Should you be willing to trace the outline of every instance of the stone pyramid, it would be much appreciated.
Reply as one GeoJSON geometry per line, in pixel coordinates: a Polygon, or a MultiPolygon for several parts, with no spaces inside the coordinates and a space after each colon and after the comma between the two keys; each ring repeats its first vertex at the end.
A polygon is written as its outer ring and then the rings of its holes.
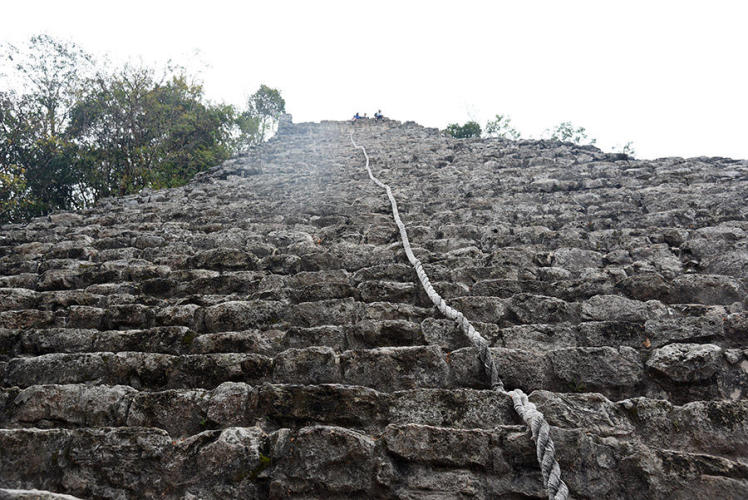
{"type": "Polygon", "coordinates": [[[393,188],[414,249],[436,290],[489,340],[505,386],[524,390],[549,422],[562,475],[574,498],[748,498],[748,247],[748,162],[717,158],[638,160],[590,147],[552,141],[456,140],[411,122],[373,121],[294,124],[285,116],[274,139],[201,175],[185,187],[105,200],[93,209],[38,218],[28,224],[3,226],[0,242],[0,498],[387,498],[420,499],[483,498],[547,498],[529,431],[515,413],[510,400],[489,388],[473,348],[458,328],[431,305],[405,257],[385,193],[367,177],[362,152],[351,145],[350,133],[367,149],[374,173],[393,188]]]}

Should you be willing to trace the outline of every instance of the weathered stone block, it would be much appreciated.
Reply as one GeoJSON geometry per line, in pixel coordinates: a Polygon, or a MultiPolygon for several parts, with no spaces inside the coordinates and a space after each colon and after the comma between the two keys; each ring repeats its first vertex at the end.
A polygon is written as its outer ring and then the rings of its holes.
{"type": "Polygon", "coordinates": [[[722,357],[722,350],[719,346],[712,344],[670,344],[654,351],[647,362],[647,367],[663,374],[677,382],[697,382],[706,380],[712,377],[719,369],[722,357]]]}
{"type": "Polygon", "coordinates": [[[213,332],[243,330],[262,327],[279,322],[285,309],[284,305],[278,302],[264,301],[252,301],[248,302],[238,301],[231,301],[208,307],[204,311],[204,322],[206,331],[213,332]]]}
{"type": "Polygon", "coordinates": [[[287,445],[284,456],[278,458],[277,465],[274,469],[270,485],[270,496],[278,498],[294,494],[312,494],[316,491],[324,491],[330,494],[354,494],[365,495],[373,487],[374,455],[376,445],[370,437],[345,428],[326,426],[305,427],[294,434],[293,439],[287,445]]]}
{"type": "Polygon", "coordinates": [[[24,309],[31,309],[37,304],[39,296],[37,292],[23,288],[0,288],[0,311],[6,311],[24,309]]]}
{"type": "Polygon", "coordinates": [[[469,466],[474,467],[491,468],[493,460],[492,436],[490,431],[474,429],[469,430],[438,427],[415,424],[408,424],[398,425],[392,424],[386,427],[383,437],[388,450],[409,461],[457,467],[469,466]]]}
{"type": "Polygon", "coordinates": [[[402,346],[421,345],[426,343],[418,323],[402,320],[387,320],[381,321],[366,320],[358,322],[355,326],[346,329],[346,338],[348,349],[357,349],[387,346],[402,346]]]}
{"type": "Polygon", "coordinates": [[[644,374],[644,368],[643,363],[638,352],[632,348],[626,347],[617,348],[607,347],[588,347],[561,349],[548,352],[547,356],[551,364],[554,376],[569,385],[569,390],[574,391],[587,390],[592,388],[624,386],[634,386],[642,381],[644,374]]]}
{"type": "Polygon", "coordinates": [[[343,380],[347,383],[366,386],[385,391],[389,391],[422,387],[442,387],[446,385],[448,380],[448,369],[440,349],[435,346],[422,347],[389,347],[365,350],[347,351],[340,355],[340,362],[343,372],[343,380]]]}
{"type": "Polygon", "coordinates": [[[266,384],[259,388],[258,413],[282,422],[316,422],[329,424],[362,427],[377,425],[386,420],[388,411],[388,395],[365,387],[334,384],[314,385],[266,384]]]}
{"type": "Polygon", "coordinates": [[[274,359],[273,380],[282,383],[291,383],[314,384],[339,382],[341,378],[340,366],[334,350],[328,347],[310,347],[303,349],[289,349],[278,354],[274,359]]]}

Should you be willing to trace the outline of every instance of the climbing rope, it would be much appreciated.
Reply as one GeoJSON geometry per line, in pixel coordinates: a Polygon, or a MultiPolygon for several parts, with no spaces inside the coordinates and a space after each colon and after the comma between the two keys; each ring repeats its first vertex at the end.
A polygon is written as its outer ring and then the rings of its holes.
{"type": "Polygon", "coordinates": [[[415,270],[421,283],[429,298],[441,313],[458,325],[478,350],[478,357],[493,389],[512,398],[514,409],[531,431],[532,437],[536,445],[537,458],[548,494],[549,500],[567,500],[569,495],[568,487],[560,477],[560,467],[555,458],[555,448],[550,435],[550,427],[542,414],[521,389],[505,390],[487,340],[478,332],[461,312],[449,306],[434,289],[419,259],[413,254],[404,224],[400,218],[397,203],[389,186],[375,177],[372,172],[368,155],[364,146],[356,145],[352,130],[349,136],[354,147],[362,150],[366,161],[365,167],[371,180],[378,186],[385,190],[391,204],[393,216],[398,229],[407,258],[415,270]]]}

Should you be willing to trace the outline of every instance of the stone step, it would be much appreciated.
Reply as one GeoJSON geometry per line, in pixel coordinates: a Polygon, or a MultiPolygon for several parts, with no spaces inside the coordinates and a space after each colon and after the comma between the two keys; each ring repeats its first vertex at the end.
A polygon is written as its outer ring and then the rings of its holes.
{"type": "MultiPolygon", "coordinates": [[[[724,348],[737,348],[741,346],[741,340],[746,333],[745,326],[745,312],[723,316],[665,317],[644,321],[587,321],[579,323],[556,323],[521,325],[501,329],[493,342],[494,346],[530,350],[547,350],[566,347],[597,347],[608,346],[615,347],[626,346],[641,350],[661,347],[674,343],[712,343],[724,348]]],[[[452,335],[458,335],[454,328],[452,335]]],[[[443,319],[445,325],[451,323],[443,319]]]]}
{"type": "MultiPolygon", "coordinates": [[[[691,401],[721,399],[738,400],[747,398],[745,389],[748,378],[748,363],[741,349],[725,349],[713,344],[670,344],[663,347],[646,351],[638,351],[629,347],[579,347],[555,349],[543,352],[501,348],[491,348],[502,380],[508,388],[518,387],[525,391],[544,390],[559,392],[599,392],[611,399],[617,400],[639,396],[668,400],[680,405],[691,401]]],[[[451,386],[480,388],[486,386],[486,379],[473,347],[452,351],[447,357],[451,386]]],[[[369,385],[368,381],[358,381],[363,385],[369,385]]],[[[376,380],[372,371],[372,381],[376,380]]]]}
{"type": "MultiPolygon", "coordinates": [[[[143,352],[171,354],[251,353],[273,356],[289,348],[330,347],[339,352],[351,349],[362,349],[376,347],[425,345],[426,341],[420,323],[399,319],[364,319],[350,325],[324,325],[313,327],[286,327],[282,329],[229,331],[216,333],[199,333],[187,327],[158,327],[141,330],[105,330],[70,328],[27,329],[0,330],[0,360],[7,360],[14,357],[59,353],[109,352],[143,352]]],[[[450,341],[463,347],[468,344],[460,340],[464,335],[453,328],[449,328],[450,341]]]]}
{"type": "Polygon", "coordinates": [[[11,330],[18,329],[22,330],[56,328],[111,330],[149,329],[155,327],[188,327],[197,332],[214,333],[254,329],[264,329],[276,325],[280,326],[313,327],[325,325],[350,325],[364,319],[420,321],[432,315],[432,309],[414,306],[408,303],[371,302],[367,303],[357,301],[351,297],[290,304],[277,300],[235,300],[239,297],[206,295],[196,299],[168,304],[148,305],[133,303],[117,304],[100,307],[88,305],[71,305],[57,310],[21,309],[0,311],[0,329],[11,330]]]}
{"type": "Polygon", "coordinates": [[[25,386],[41,384],[97,383],[130,385],[135,388],[159,389],[172,388],[211,388],[227,381],[238,381],[252,383],[271,381],[286,383],[344,383],[365,385],[389,391],[417,387],[445,387],[450,385],[449,371],[439,347],[416,346],[412,347],[390,347],[344,352],[339,355],[329,347],[292,348],[279,353],[273,358],[257,354],[232,353],[175,355],[133,352],[56,353],[10,359],[4,369],[3,382],[5,386],[25,386]],[[393,378],[386,373],[390,369],[398,370],[399,376],[393,378]]]}
{"type": "Polygon", "coordinates": [[[122,384],[137,388],[159,389],[170,388],[214,387],[225,381],[240,381],[254,383],[270,379],[273,369],[273,359],[259,354],[216,354],[176,356],[164,354],[128,352],[115,353],[99,352],[100,353],[50,354],[24,358],[14,358],[7,362],[3,378],[3,385],[24,387],[40,384],[59,384],[80,383],[103,384],[122,384]]]}
{"type": "Polygon", "coordinates": [[[642,442],[653,448],[672,449],[686,451],[698,450],[703,453],[744,461],[748,455],[748,420],[746,416],[748,409],[748,400],[727,400],[695,401],[678,406],[664,400],[641,397],[612,402],[600,394],[590,393],[578,394],[535,391],[529,397],[537,406],[551,426],[567,429],[585,429],[601,436],[612,436],[618,439],[642,442]]]}
{"type": "Polygon", "coordinates": [[[260,428],[229,428],[222,430],[209,430],[185,439],[173,440],[164,430],[140,427],[126,428],[101,428],[75,429],[24,429],[0,430],[0,446],[4,451],[0,458],[0,475],[3,487],[17,489],[43,489],[88,498],[185,497],[212,498],[238,497],[256,499],[267,497],[265,487],[257,481],[258,474],[269,465],[266,453],[268,437],[260,428]]]}
{"type": "MultiPolygon", "coordinates": [[[[387,427],[381,437],[375,441],[365,435],[334,427],[306,427],[278,440],[274,448],[277,466],[270,471],[270,497],[335,496],[345,491],[371,495],[374,485],[407,498],[475,496],[485,498],[517,497],[521,496],[542,497],[546,495],[536,466],[535,450],[528,433],[522,426],[498,426],[493,429],[460,429],[413,424],[392,424],[387,427]],[[321,465],[311,470],[303,465],[309,463],[306,453],[311,449],[315,450],[315,461],[321,465]],[[340,470],[343,463],[357,468],[347,474],[340,470]],[[329,475],[318,477],[320,471],[329,471],[329,475]],[[379,471],[374,480],[371,475],[371,470],[379,471]]],[[[729,498],[740,498],[748,489],[745,480],[748,468],[741,462],[699,454],[649,448],[642,444],[636,445],[641,454],[631,455],[631,443],[584,433],[578,430],[553,430],[553,436],[564,480],[568,483],[572,496],[584,496],[592,491],[603,496],[635,497],[640,494],[655,498],[692,494],[701,495],[718,490],[729,498]],[[648,482],[622,485],[611,480],[609,468],[621,468],[634,471],[647,471],[648,482]],[[652,465],[645,456],[658,456],[661,460],[652,465]],[[674,462],[687,465],[674,471],[674,462]],[[590,487],[590,476],[595,478],[595,488],[590,487]],[[598,460],[590,462],[588,456],[596,456],[598,460]]]]}
{"type": "MultiPolygon", "coordinates": [[[[381,435],[373,436],[342,427],[330,426],[307,426],[295,430],[281,429],[268,435],[257,427],[231,427],[221,430],[207,430],[190,437],[175,440],[163,430],[149,428],[13,429],[0,431],[0,444],[5,452],[0,459],[0,473],[7,488],[41,488],[82,496],[193,495],[203,498],[217,498],[217,494],[250,498],[282,498],[308,496],[336,497],[345,493],[357,495],[392,494],[419,496],[438,493],[458,496],[470,493],[483,497],[527,495],[541,497],[545,495],[536,462],[534,446],[524,426],[497,426],[491,429],[462,429],[409,423],[388,425],[381,435]]],[[[719,490],[721,498],[741,498],[747,491],[748,468],[739,461],[702,454],[655,448],[614,437],[602,437],[575,429],[551,429],[564,480],[574,495],[590,491],[589,477],[596,478],[594,492],[604,496],[622,494],[627,497],[644,494],[648,497],[683,496],[686,492],[698,496],[719,490]],[[611,477],[609,470],[622,468],[647,475],[649,481],[620,485],[611,477]],[[647,459],[648,455],[660,458],[654,464],[647,459]],[[630,453],[633,445],[638,453],[630,453]]]]}
{"type": "MultiPolygon", "coordinates": [[[[143,330],[125,330],[101,331],[93,329],[65,328],[0,330],[0,348],[2,352],[0,359],[12,357],[57,353],[110,352],[133,351],[173,354],[188,353],[192,351],[191,345],[198,334],[186,327],[157,327],[143,330]]],[[[260,349],[248,351],[262,353],[260,349]]]]}
{"type": "MultiPolygon", "coordinates": [[[[72,428],[98,426],[114,427],[133,426],[161,428],[175,436],[188,436],[209,429],[233,426],[298,427],[311,424],[340,425],[373,431],[389,424],[413,423],[436,426],[447,425],[463,429],[492,428],[497,425],[520,423],[509,398],[491,390],[459,389],[416,389],[385,393],[364,387],[333,384],[311,385],[275,384],[252,385],[235,382],[226,382],[211,390],[188,389],[151,392],[139,391],[127,386],[93,386],[81,384],[53,385],[35,385],[23,389],[15,387],[1,390],[2,427],[72,428]]],[[[597,435],[639,440],[649,446],[687,450],[696,448],[708,453],[726,457],[745,458],[748,445],[744,438],[748,433],[748,400],[697,401],[678,406],[662,400],[641,397],[612,402],[600,394],[535,391],[530,396],[551,425],[566,429],[591,429],[597,435]]]]}
{"type": "MultiPolygon", "coordinates": [[[[527,265],[522,267],[524,273],[533,279],[523,279],[515,272],[510,274],[509,278],[485,279],[471,285],[470,294],[503,297],[507,298],[519,293],[551,296],[569,301],[583,300],[596,295],[614,293],[618,287],[633,298],[645,300],[658,299],[665,303],[694,302],[698,303],[727,305],[740,301],[745,294],[745,287],[736,278],[720,275],[685,275],[666,280],[657,273],[632,274],[629,269],[629,276],[620,268],[609,273],[577,280],[568,280],[563,267],[535,267],[527,265]]],[[[183,282],[190,275],[171,271],[168,266],[154,265],[141,259],[97,263],[73,261],[57,261],[62,268],[51,268],[53,261],[45,261],[45,268],[40,268],[37,283],[26,283],[31,288],[51,291],[75,290],[113,281],[140,280],[139,288],[148,295],[175,297],[198,293],[255,293],[262,274],[246,270],[221,274],[225,270],[202,269],[203,274],[212,272],[212,275],[183,282]]],[[[334,281],[325,289],[308,288],[312,283],[294,291],[291,295],[297,301],[303,299],[305,291],[318,296],[317,300],[353,296],[355,291],[344,286],[344,282],[334,281]]],[[[360,284],[366,297],[392,298],[399,300],[403,299],[402,291],[386,291],[386,283],[360,284]]],[[[463,281],[469,269],[454,269],[452,279],[427,265],[427,270],[434,281],[444,280],[444,288],[453,280],[463,281]]],[[[450,296],[469,294],[463,289],[451,287],[443,291],[450,296]]],[[[222,254],[214,256],[215,262],[228,262],[228,257],[222,254]]],[[[293,256],[275,255],[270,259],[284,261],[293,256]]],[[[408,272],[406,282],[415,283],[412,272],[408,272]]],[[[242,265],[241,269],[252,269],[251,265],[242,265]]],[[[505,266],[502,271],[505,277],[508,271],[505,266]]],[[[11,274],[23,274],[18,269],[11,274]]],[[[264,268],[274,265],[268,261],[264,268]]]]}
{"type": "MultiPolygon", "coordinates": [[[[387,392],[419,388],[486,387],[486,381],[474,348],[466,347],[446,353],[436,345],[376,347],[337,352],[331,347],[290,348],[277,353],[267,350],[269,356],[253,353],[216,353],[175,355],[155,353],[121,352],[55,353],[9,359],[4,370],[3,385],[24,387],[37,384],[96,383],[127,385],[155,390],[170,388],[211,388],[228,381],[255,383],[264,382],[309,384],[340,383],[364,386],[387,392]]],[[[741,349],[726,349],[714,344],[671,343],[661,347],[637,350],[630,347],[571,347],[540,351],[495,347],[492,351],[503,381],[507,387],[519,387],[525,391],[544,390],[563,392],[597,391],[614,400],[638,396],[662,398],[678,403],[702,399],[744,399],[748,378],[748,360],[741,349]]],[[[263,339],[256,335],[250,338],[260,346],[263,339]]],[[[363,341],[354,333],[347,340],[363,341]]]]}
{"type": "MultiPolygon", "coordinates": [[[[154,427],[166,430],[173,436],[186,436],[196,434],[208,429],[261,424],[266,427],[300,427],[310,422],[364,428],[381,429],[388,421],[388,412],[395,408],[388,394],[359,386],[270,384],[254,386],[243,383],[226,382],[211,390],[197,389],[172,390],[153,392],[138,391],[127,386],[91,386],[80,384],[32,386],[24,389],[15,388],[2,390],[4,427],[74,428],[96,426],[119,427],[154,427]]],[[[410,403],[408,409],[418,407],[418,403],[410,403]]],[[[400,418],[405,417],[405,409],[399,411],[400,418]]],[[[428,408],[422,407],[421,412],[428,413],[428,408]]]]}

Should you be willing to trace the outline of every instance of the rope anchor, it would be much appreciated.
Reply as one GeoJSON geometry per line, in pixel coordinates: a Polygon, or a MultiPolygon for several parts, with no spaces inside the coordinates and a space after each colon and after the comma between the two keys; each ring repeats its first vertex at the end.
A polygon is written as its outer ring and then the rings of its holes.
{"type": "Polygon", "coordinates": [[[471,324],[461,312],[449,306],[434,289],[420,262],[412,252],[405,226],[400,217],[396,201],[390,187],[375,177],[371,170],[369,157],[364,146],[356,145],[352,130],[349,136],[354,147],[362,150],[366,161],[365,167],[371,180],[378,186],[386,191],[392,208],[393,217],[398,228],[406,256],[413,267],[425,291],[432,302],[443,315],[452,320],[458,325],[478,350],[478,357],[493,389],[512,398],[514,409],[530,430],[536,445],[537,458],[548,494],[549,500],[568,500],[570,490],[560,476],[560,467],[555,458],[555,447],[550,436],[550,427],[542,414],[520,389],[506,391],[500,378],[496,364],[488,342],[471,324]]]}

